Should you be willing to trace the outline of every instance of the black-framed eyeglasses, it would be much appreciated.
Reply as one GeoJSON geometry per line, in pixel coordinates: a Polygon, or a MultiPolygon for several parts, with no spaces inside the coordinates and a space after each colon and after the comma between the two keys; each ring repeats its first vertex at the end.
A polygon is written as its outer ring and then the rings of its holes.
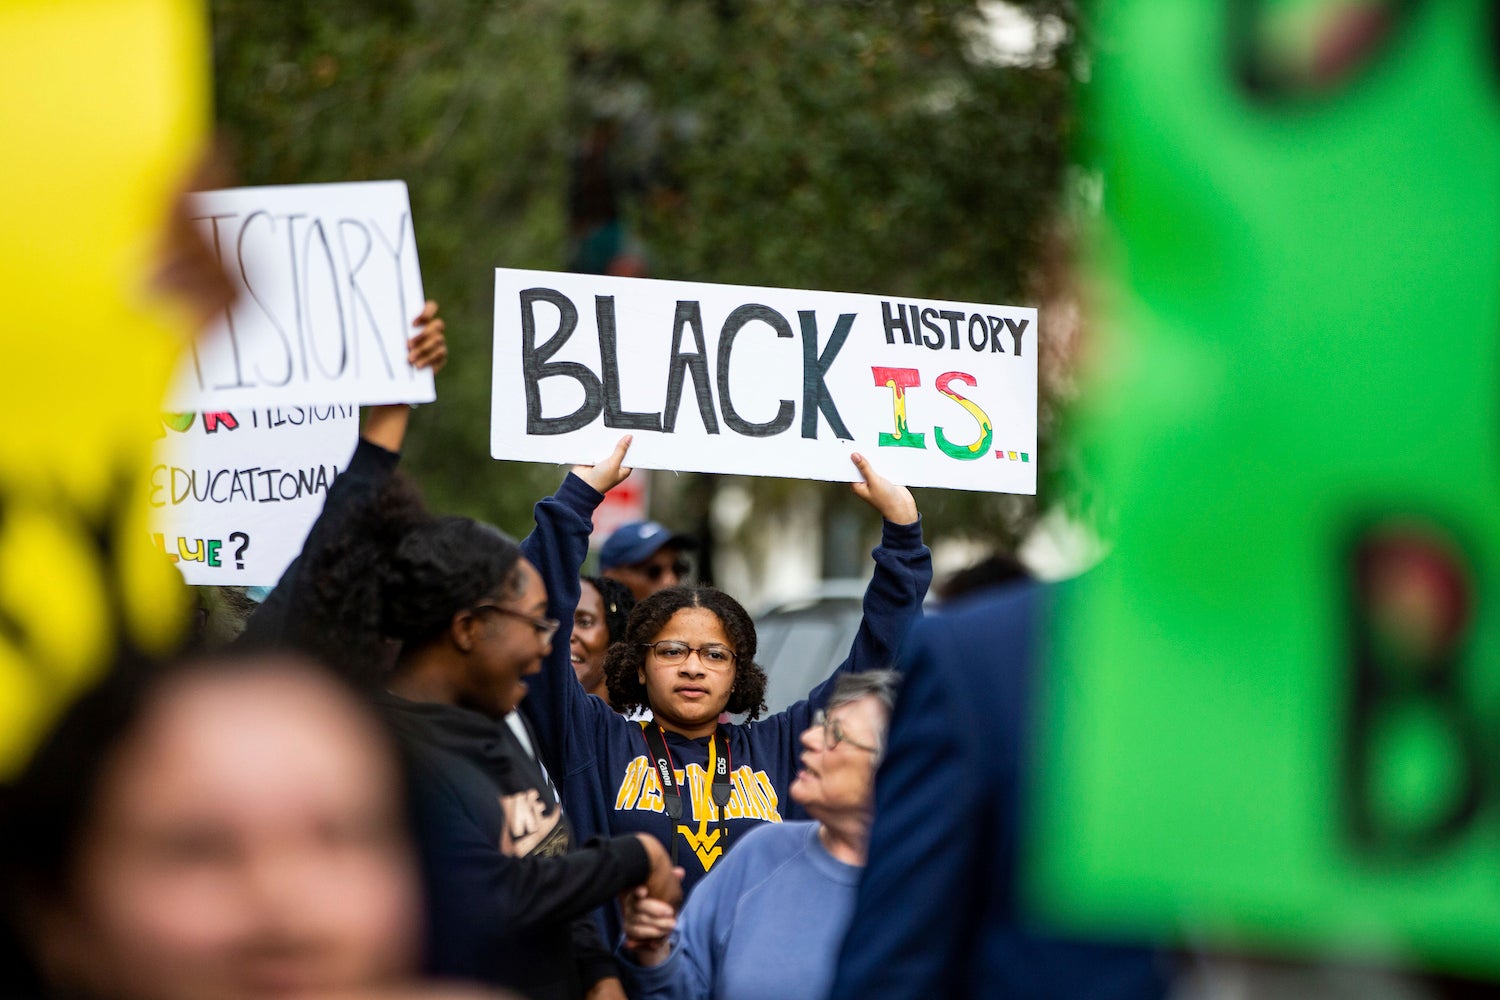
{"type": "Polygon", "coordinates": [[[478,611],[489,610],[524,621],[531,625],[541,642],[548,643],[554,637],[561,625],[559,621],[543,617],[536,617],[511,609],[492,604],[476,604],[471,610],[478,611]]]}
{"type": "Polygon", "coordinates": [[[823,728],[825,748],[831,750],[843,742],[876,755],[881,753],[880,748],[867,745],[847,736],[839,719],[829,717],[825,711],[820,710],[815,713],[812,721],[814,726],[823,728]]]}
{"type": "Polygon", "coordinates": [[[638,567],[638,571],[642,573],[646,578],[654,583],[660,580],[669,570],[676,576],[680,578],[684,577],[691,571],[691,565],[686,559],[679,559],[668,565],[654,563],[638,567]]]}
{"type": "Polygon", "coordinates": [[[691,653],[697,653],[701,663],[708,667],[722,669],[732,666],[738,656],[735,652],[722,644],[709,644],[699,647],[693,647],[683,642],[672,640],[661,640],[654,643],[642,643],[641,645],[650,650],[662,664],[673,666],[685,663],[691,653]]]}

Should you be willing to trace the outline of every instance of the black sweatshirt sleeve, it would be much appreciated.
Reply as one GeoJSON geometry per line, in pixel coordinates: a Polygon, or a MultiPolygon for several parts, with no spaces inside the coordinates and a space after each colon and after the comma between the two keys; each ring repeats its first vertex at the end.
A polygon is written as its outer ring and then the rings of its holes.
{"type": "Polygon", "coordinates": [[[619,972],[611,951],[605,947],[599,928],[598,922],[592,914],[574,919],[572,926],[573,943],[579,980],[585,991],[604,979],[618,976],[619,972]]]}
{"type": "Polygon", "coordinates": [[[418,752],[412,762],[419,839],[430,878],[433,902],[452,919],[438,922],[449,933],[489,938],[584,916],[628,888],[643,883],[650,874],[650,859],[643,844],[634,836],[593,839],[579,849],[559,856],[509,856],[499,850],[498,833],[503,821],[487,780],[459,757],[418,752]],[[494,816],[475,816],[473,808],[494,802],[494,816]],[[473,789],[463,788],[472,775],[473,789]]]}
{"type": "Polygon", "coordinates": [[[361,438],[345,470],[337,476],[329,491],[322,510],[310,530],[299,555],[287,568],[276,586],[250,618],[236,646],[261,648],[284,645],[295,635],[298,615],[307,604],[303,597],[312,582],[304,571],[331,542],[340,536],[353,514],[374,499],[394,473],[401,456],[361,438]]]}

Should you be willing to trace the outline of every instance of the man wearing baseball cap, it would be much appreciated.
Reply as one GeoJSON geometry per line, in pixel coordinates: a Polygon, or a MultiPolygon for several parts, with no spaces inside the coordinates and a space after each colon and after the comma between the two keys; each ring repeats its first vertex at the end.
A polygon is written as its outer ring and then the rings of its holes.
{"type": "Polygon", "coordinates": [[[696,541],[690,536],[673,533],[660,523],[653,521],[636,521],[624,524],[611,534],[600,549],[599,563],[602,576],[620,581],[627,586],[638,601],[662,589],[679,584],[690,568],[683,555],[684,551],[696,548],[696,541]]]}

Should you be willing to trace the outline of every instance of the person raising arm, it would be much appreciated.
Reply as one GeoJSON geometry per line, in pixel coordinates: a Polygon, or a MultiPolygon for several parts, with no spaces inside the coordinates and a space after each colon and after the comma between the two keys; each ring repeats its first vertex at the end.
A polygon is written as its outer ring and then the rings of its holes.
{"type": "MultiPolygon", "coordinates": [[[[827,699],[833,677],[816,687],[805,700],[761,721],[765,673],[755,660],[756,638],[753,621],[738,601],[713,587],[672,587],[637,603],[622,639],[610,646],[605,667],[612,701],[617,708],[648,707],[656,718],[645,724],[628,720],[580,688],[564,646],[547,657],[522,707],[537,732],[543,756],[560,783],[565,809],[584,834],[646,832],[662,840],[685,871],[684,890],[688,893],[740,837],[759,824],[781,822],[800,747],[797,740],[827,699]],[[749,714],[746,724],[719,725],[718,717],[724,712],[749,714]]],[[[931,575],[930,553],[921,538],[920,516],[910,491],[880,476],[862,455],[852,457],[862,477],[853,490],[883,517],[882,542],[874,551],[875,571],[864,598],[864,617],[849,655],[832,675],[890,666],[909,625],[918,618],[931,575]]],[[[579,592],[578,572],[586,553],[592,513],[606,492],[630,474],[624,463],[630,440],[628,436],[598,465],[576,467],[554,495],[537,503],[536,528],[521,546],[548,584],[551,616],[570,623],[579,592]]]]}

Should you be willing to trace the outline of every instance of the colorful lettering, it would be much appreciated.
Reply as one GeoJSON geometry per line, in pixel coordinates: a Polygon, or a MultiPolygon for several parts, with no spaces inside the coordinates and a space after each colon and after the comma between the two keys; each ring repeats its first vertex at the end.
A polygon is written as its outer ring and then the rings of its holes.
{"type": "MultiPolygon", "coordinates": [[[[768,775],[745,764],[731,774],[731,798],[724,812],[725,819],[752,819],[770,822],[782,822],[778,797],[768,775]]],[[[615,809],[624,811],[635,810],[661,813],[665,811],[659,779],[648,756],[638,756],[628,764],[617,791],[615,809]]],[[[719,820],[718,809],[712,799],[710,776],[704,767],[695,762],[673,773],[675,779],[686,791],[684,819],[715,821],[719,820]]]]}
{"type": "Polygon", "coordinates": [[[159,550],[165,554],[170,563],[175,563],[179,561],[179,557],[174,553],[167,550],[165,543],[164,537],[162,533],[153,533],[152,538],[154,543],[159,550]]]}
{"type": "Polygon", "coordinates": [[[768,776],[764,771],[756,771],[753,776],[754,787],[759,793],[759,803],[762,810],[772,822],[782,822],[778,809],[779,800],[776,792],[768,776]]]}
{"type": "Polygon", "coordinates": [[[691,816],[718,821],[717,809],[709,793],[710,784],[707,773],[691,763],[687,767],[685,775],[690,800],[691,816]]]}
{"type": "Polygon", "coordinates": [[[961,460],[978,459],[987,453],[994,436],[993,425],[985,411],[951,387],[951,383],[957,381],[972,387],[977,387],[977,380],[971,375],[957,370],[941,374],[934,383],[938,391],[961,405],[979,424],[980,437],[969,445],[955,445],[947,439],[942,427],[934,427],[935,440],[940,450],[949,457],[961,460]]]}
{"type": "MultiPolygon", "coordinates": [[[[653,767],[648,769],[643,784],[642,791],[633,808],[637,810],[661,813],[665,811],[665,806],[661,782],[653,767]]],[[[674,779],[680,786],[682,777],[680,772],[674,772],[674,779]]]]}
{"type": "Polygon", "coordinates": [[[890,388],[893,394],[893,409],[895,429],[894,434],[880,433],[878,443],[880,447],[908,447],[925,449],[925,434],[910,431],[907,420],[905,390],[920,386],[920,373],[915,369],[872,366],[875,385],[890,388]]]}

